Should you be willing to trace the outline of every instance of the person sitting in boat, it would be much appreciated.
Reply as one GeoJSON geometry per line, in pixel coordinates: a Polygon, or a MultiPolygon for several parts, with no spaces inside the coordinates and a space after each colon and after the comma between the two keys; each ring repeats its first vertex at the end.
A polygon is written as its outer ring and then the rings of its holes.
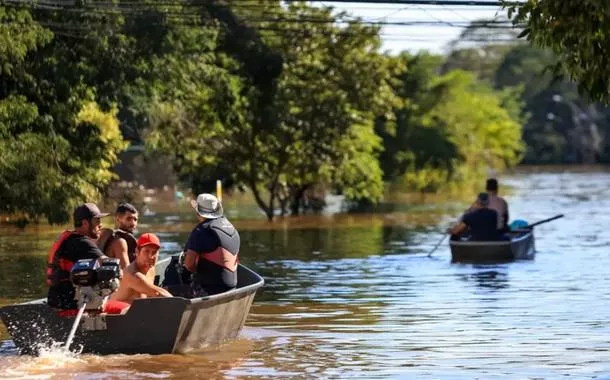
{"type": "Polygon", "coordinates": [[[74,264],[80,259],[97,259],[105,257],[94,241],[99,238],[102,225],[101,218],[110,214],[101,212],[96,204],[90,203],[78,205],[73,213],[73,221],[75,229],[71,231],[64,231],[53,245],[49,253],[46,275],[46,281],[49,286],[47,299],[48,305],[60,309],[76,309],[77,305],[75,298],[75,289],[70,279],[70,272],[74,264]]]}
{"type": "Polygon", "coordinates": [[[240,237],[238,232],[235,228],[223,214],[223,208],[221,202],[212,194],[203,193],[198,195],[196,200],[191,200],[191,205],[195,210],[200,223],[193,229],[185,245],[184,268],[193,275],[193,285],[202,289],[208,294],[217,294],[235,288],[237,284],[238,255],[240,246],[240,237]]]}
{"type": "Polygon", "coordinates": [[[114,301],[119,301],[131,304],[134,299],[150,297],[173,297],[168,291],[154,284],[155,274],[156,276],[155,268],[161,247],[159,238],[155,234],[149,233],[145,233],[140,236],[137,243],[135,260],[128,265],[123,272],[123,277],[120,283],[118,290],[111,295],[110,299],[114,301]]]}
{"type": "Polygon", "coordinates": [[[115,229],[103,228],[101,234],[97,241],[98,246],[106,256],[119,259],[121,269],[124,270],[135,258],[135,254],[137,242],[133,234],[137,228],[138,218],[138,211],[134,206],[128,203],[121,203],[117,208],[115,212],[115,229]]]}
{"type": "Polygon", "coordinates": [[[498,181],[494,178],[489,178],[486,182],[486,191],[489,196],[489,208],[495,210],[498,215],[498,222],[497,226],[500,231],[508,231],[509,229],[508,225],[509,217],[508,205],[505,199],[499,196],[498,195],[498,181]]]}
{"type": "Polygon", "coordinates": [[[470,240],[475,241],[493,241],[502,240],[502,236],[497,228],[497,222],[498,216],[497,212],[489,207],[489,195],[486,193],[480,193],[470,211],[465,214],[457,225],[447,230],[453,240],[458,240],[461,234],[469,230],[470,236],[470,240]]]}

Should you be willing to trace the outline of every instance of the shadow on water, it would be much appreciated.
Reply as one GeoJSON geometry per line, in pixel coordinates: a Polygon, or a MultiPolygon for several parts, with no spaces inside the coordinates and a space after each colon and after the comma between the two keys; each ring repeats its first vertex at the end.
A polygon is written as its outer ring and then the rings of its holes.
{"type": "MultiPolygon", "coordinates": [[[[607,251],[610,239],[606,226],[610,223],[610,172],[518,174],[502,181],[515,189],[508,198],[512,215],[529,220],[540,220],[556,214],[559,208],[567,218],[535,228],[537,253],[535,261],[488,265],[452,264],[448,244],[441,244],[430,259],[426,256],[463,204],[449,201],[446,206],[388,207],[383,214],[327,215],[280,219],[275,223],[232,218],[242,237],[241,262],[264,276],[267,284],[256,298],[240,339],[190,355],[119,355],[104,357],[81,355],[65,358],[52,352],[43,358],[17,357],[10,340],[0,345],[0,376],[38,378],[385,378],[471,379],[476,378],[601,378],[610,372],[608,361],[610,308],[600,307],[610,296],[610,256],[607,251]]],[[[0,304],[44,296],[44,270],[47,250],[61,229],[34,228],[21,231],[0,227],[0,304]]],[[[158,214],[142,217],[139,232],[159,232],[164,256],[179,251],[196,222],[193,214],[158,214]]]]}
{"type": "Polygon", "coordinates": [[[478,287],[486,289],[494,290],[507,289],[510,285],[509,276],[506,271],[495,270],[488,267],[475,265],[472,267],[478,271],[470,274],[462,274],[456,275],[459,279],[468,283],[471,283],[478,287]]]}

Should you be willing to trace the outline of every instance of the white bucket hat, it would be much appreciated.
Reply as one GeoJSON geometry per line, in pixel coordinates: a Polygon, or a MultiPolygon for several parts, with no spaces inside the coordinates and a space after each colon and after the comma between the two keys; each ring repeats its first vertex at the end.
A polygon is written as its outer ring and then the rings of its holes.
{"type": "Polygon", "coordinates": [[[223,216],[223,208],[221,202],[214,195],[207,193],[203,193],[198,195],[196,200],[191,200],[191,205],[195,210],[199,216],[208,219],[215,219],[223,216]]]}

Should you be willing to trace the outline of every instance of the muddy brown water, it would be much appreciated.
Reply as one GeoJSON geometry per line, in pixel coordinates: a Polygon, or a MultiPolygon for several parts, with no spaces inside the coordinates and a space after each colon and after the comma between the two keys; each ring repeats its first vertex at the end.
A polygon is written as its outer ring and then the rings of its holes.
{"type": "MultiPolygon", "coordinates": [[[[295,379],[334,378],[393,379],[471,379],[610,378],[610,231],[610,172],[598,170],[583,172],[518,173],[501,179],[514,188],[508,198],[512,217],[534,222],[563,212],[567,217],[536,228],[536,260],[496,265],[451,265],[448,246],[444,243],[429,259],[425,254],[438,242],[444,229],[464,205],[458,202],[413,206],[396,206],[382,214],[310,216],[270,224],[262,220],[242,220],[237,217],[235,223],[242,235],[242,262],[265,277],[267,286],[257,296],[240,338],[190,355],[126,355],[104,356],[68,354],[51,347],[39,357],[18,356],[3,326],[0,335],[4,340],[0,349],[0,378],[55,379],[173,378],[248,379],[270,378],[295,379]]],[[[38,226],[21,231],[10,227],[0,227],[0,304],[7,304],[44,295],[45,253],[60,229],[38,226]]],[[[165,254],[179,251],[195,221],[191,215],[160,214],[143,218],[139,231],[159,231],[165,254]]]]}

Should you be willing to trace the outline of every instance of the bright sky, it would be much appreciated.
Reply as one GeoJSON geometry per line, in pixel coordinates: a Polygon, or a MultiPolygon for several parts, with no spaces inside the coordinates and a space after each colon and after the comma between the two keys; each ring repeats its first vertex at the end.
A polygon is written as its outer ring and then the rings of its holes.
{"type": "Polygon", "coordinates": [[[358,3],[322,3],[333,7],[338,11],[347,11],[352,15],[360,17],[367,21],[380,22],[430,22],[434,23],[443,22],[453,24],[454,26],[444,24],[430,25],[384,25],[382,33],[384,44],[382,49],[397,53],[404,50],[414,52],[421,50],[428,50],[435,53],[444,53],[447,43],[457,38],[465,26],[471,21],[483,19],[492,19],[499,16],[505,16],[505,11],[498,7],[450,6],[374,4],[358,3]]]}

